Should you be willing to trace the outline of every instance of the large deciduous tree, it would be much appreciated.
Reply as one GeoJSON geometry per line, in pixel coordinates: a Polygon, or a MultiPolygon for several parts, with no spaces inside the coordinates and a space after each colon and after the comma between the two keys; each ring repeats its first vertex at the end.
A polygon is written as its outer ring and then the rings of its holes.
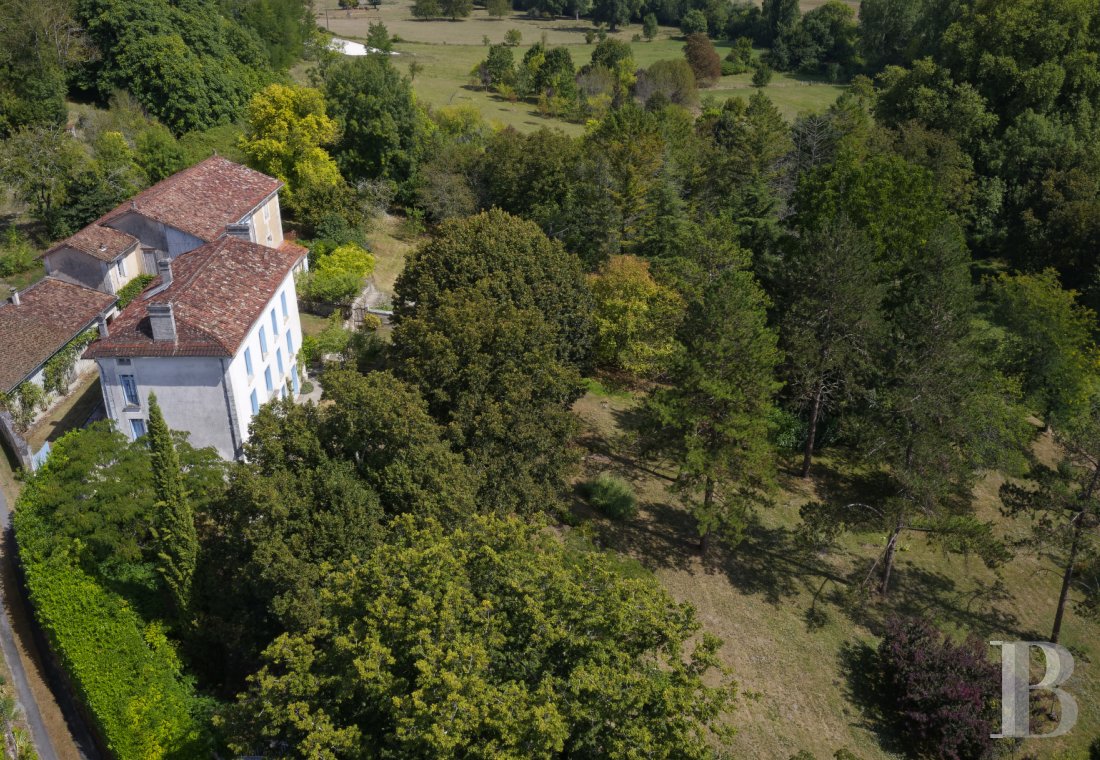
{"type": "Polygon", "coordinates": [[[446,291],[430,308],[425,305],[400,321],[393,334],[394,371],[420,389],[434,418],[445,427],[449,438],[479,479],[479,507],[504,513],[514,511],[529,513],[558,505],[576,458],[570,448],[577,424],[568,408],[581,394],[580,378],[574,366],[561,359],[561,330],[533,304],[521,308],[503,297],[491,277],[476,286],[446,291]]]}
{"type": "Polygon", "coordinates": [[[1025,398],[1033,410],[1041,415],[1048,425],[1059,426],[1088,413],[1096,383],[1095,371],[1099,357],[1092,335],[1096,325],[1096,313],[1078,304],[1076,292],[1063,290],[1053,269],[1036,274],[1002,275],[991,283],[994,319],[1008,331],[1008,341],[1004,351],[1008,372],[1020,379],[1025,398]]]}
{"type": "Polygon", "coordinates": [[[608,24],[609,31],[614,32],[618,30],[619,26],[627,24],[637,14],[641,7],[641,0],[594,0],[592,11],[593,20],[608,24]]]}
{"type": "Polygon", "coordinates": [[[341,758],[361,757],[364,747],[388,756],[454,758],[470,755],[547,758],[563,756],[623,760],[643,754],[655,758],[710,758],[710,731],[726,734],[719,720],[731,702],[729,685],[705,686],[703,679],[716,665],[717,640],[707,634],[688,644],[699,627],[690,609],[677,605],[651,580],[625,579],[600,554],[568,552],[553,538],[513,518],[480,517],[453,531],[434,521],[418,523],[410,517],[400,518],[377,551],[332,576],[321,596],[323,610],[307,631],[278,638],[265,653],[265,663],[228,715],[232,749],[238,754],[286,753],[341,758]]]}
{"type": "Polygon", "coordinates": [[[241,147],[252,167],[276,177],[285,183],[282,200],[288,210],[305,222],[315,221],[332,209],[312,207],[318,199],[327,199],[344,187],[345,183],[337,165],[324,146],[333,144],[340,132],[337,123],[327,115],[322,92],[312,88],[273,84],[253,96],[248,106],[248,131],[241,139],[241,147]]]}
{"type": "Polygon", "coordinates": [[[324,383],[324,398],[334,403],[327,409],[321,425],[322,436],[329,448],[355,465],[362,478],[378,493],[383,509],[389,514],[409,513],[434,517],[444,523],[453,524],[474,510],[477,480],[445,439],[445,431],[429,414],[427,404],[416,388],[403,382],[389,372],[374,372],[364,376],[355,371],[327,371],[324,383]]]}
{"type": "Polygon", "coordinates": [[[354,463],[329,455],[319,437],[320,413],[316,407],[278,399],[264,406],[254,418],[245,447],[246,460],[232,467],[225,497],[213,503],[202,515],[203,549],[195,582],[195,630],[189,645],[202,656],[197,665],[207,679],[222,688],[238,689],[246,675],[256,670],[259,653],[282,631],[304,631],[319,615],[319,585],[334,564],[369,555],[379,540],[383,512],[375,492],[360,478],[354,463]]]}
{"type": "Polygon", "coordinates": [[[24,202],[28,204],[34,217],[45,224],[54,233],[72,233],[61,228],[61,211],[69,199],[72,186],[80,174],[90,168],[90,161],[78,142],[60,126],[39,126],[20,129],[0,144],[0,179],[24,202]]]}
{"type": "Polygon", "coordinates": [[[328,110],[341,127],[341,135],[335,147],[335,156],[346,177],[351,181],[362,179],[385,179],[400,183],[407,181],[415,172],[417,163],[422,156],[426,141],[424,118],[414,101],[409,80],[400,75],[386,56],[372,55],[359,57],[345,57],[326,66],[322,74],[328,110]]]}
{"type": "Polygon", "coordinates": [[[655,280],[646,261],[632,256],[613,256],[601,270],[588,278],[595,300],[594,315],[597,333],[595,354],[597,362],[606,367],[642,376],[655,376],[666,370],[676,350],[675,334],[684,309],[683,300],[674,289],[655,280]]]}
{"type": "Polygon", "coordinates": [[[535,308],[555,332],[556,356],[562,360],[583,367],[590,359],[593,339],[592,298],[577,258],[543,233],[535,224],[498,210],[493,210],[465,219],[448,221],[440,225],[438,234],[412,254],[395,285],[395,316],[398,323],[431,311],[452,291],[474,287],[483,288],[490,299],[522,309],[535,308]]]}

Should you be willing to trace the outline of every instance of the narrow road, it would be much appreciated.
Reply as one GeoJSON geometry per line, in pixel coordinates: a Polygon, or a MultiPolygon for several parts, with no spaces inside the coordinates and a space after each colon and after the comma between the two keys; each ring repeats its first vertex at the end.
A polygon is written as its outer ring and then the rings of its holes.
{"type": "MultiPolygon", "coordinates": [[[[33,695],[22,659],[17,649],[6,598],[0,608],[0,648],[11,675],[17,701],[24,715],[31,732],[34,745],[40,760],[60,760],[48,732],[39,707],[33,695]]],[[[0,561],[13,564],[15,560],[11,553],[16,549],[11,521],[11,513],[2,489],[0,489],[0,528],[2,532],[5,556],[0,561]]]]}

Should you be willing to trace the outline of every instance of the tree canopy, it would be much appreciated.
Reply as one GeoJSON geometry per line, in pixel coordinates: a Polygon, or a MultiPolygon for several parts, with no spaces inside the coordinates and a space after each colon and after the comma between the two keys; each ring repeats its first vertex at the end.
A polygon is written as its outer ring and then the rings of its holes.
{"type": "Polygon", "coordinates": [[[703,676],[715,668],[716,640],[706,635],[689,645],[698,627],[690,610],[675,604],[652,581],[623,578],[598,555],[566,552],[557,541],[514,519],[481,517],[452,532],[433,520],[421,524],[408,517],[396,522],[382,547],[363,560],[334,574],[322,595],[323,611],[306,632],[279,637],[265,653],[265,663],[229,716],[236,753],[269,753],[274,746],[339,758],[362,757],[363,747],[404,756],[461,757],[473,750],[482,756],[629,758],[641,752],[654,757],[702,758],[711,756],[706,734],[730,703],[730,687],[704,685],[703,676]]]}

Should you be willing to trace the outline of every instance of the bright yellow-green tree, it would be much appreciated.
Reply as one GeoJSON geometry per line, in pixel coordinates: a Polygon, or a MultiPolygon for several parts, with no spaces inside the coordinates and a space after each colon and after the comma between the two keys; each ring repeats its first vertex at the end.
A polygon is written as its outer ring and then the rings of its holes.
{"type": "Polygon", "coordinates": [[[595,300],[594,319],[597,331],[596,358],[601,365],[643,376],[657,375],[668,363],[676,347],[675,333],[684,309],[683,300],[675,290],[656,281],[650,273],[648,262],[634,256],[620,255],[611,257],[598,273],[589,276],[588,281],[595,300]]]}
{"type": "Polygon", "coordinates": [[[346,185],[334,160],[323,146],[333,143],[339,135],[339,125],[326,113],[324,98],[320,91],[306,87],[273,84],[254,95],[248,106],[248,131],[241,139],[241,147],[253,168],[279,178],[287,184],[283,192],[283,203],[296,215],[309,215],[318,198],[330,198],[346,185]]]}

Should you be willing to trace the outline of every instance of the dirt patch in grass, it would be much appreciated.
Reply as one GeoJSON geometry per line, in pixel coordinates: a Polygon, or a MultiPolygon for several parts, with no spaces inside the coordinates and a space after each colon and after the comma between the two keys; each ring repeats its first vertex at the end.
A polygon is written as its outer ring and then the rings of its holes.
{"type": "MultiPolygon", "coordinates": [[[[637,396],[587,394],[573,407],[585,427],[581,440],[587,451],[584,478],[605,470],[629,480],[638,496],[639,514],[632,521],[613,523],[587,511],[578,513],[594,531],[597,543],[634,559],[651,571],[676,599],[693,604],[704,627],[724,640],[720,655],[739,684],[742,697],[729,722],[739,731],[727,748],[733,757],[786,758],[804,749],[823,759],[845,747],[865,760],[901,757],[890,733],[876,717],[855,664],[877,641],[874,633],[891,614],[928,614],[953,635],[976,634],[984,639],[1037,640],[1048,635],[1061,576],[1051,560],[1022,551],[996,572],[976,560],[946,554],[919,534],[904,535],[890,596],[884,600],[858,589],[887,538],[876,531],[847,535],[824,552],[803,548],[796,538],[800,507],[810,499],[835,498],[859,492],[870,499],[881,485],[869,470],[831,451],[819,460],[813,481],[804,481],[786,467],[772,507],[762,510],[744,542],[732,550],[714,545],[706,558],[700,556],[694,523],[672,489],[672,470],[637,459],[631,443],[637,396]]],[[[1081,706],[1078,726],[1065,738],[1028,742],[1022,749],[1039,758],[1083,757],[1089,742],[1100,733],[1100,682],[1094,662],[1100,655],[1097,625],[1069,612],[1062,640],[1078,656],[1077,668],[1067,687],[1081,706]]],[[[981,480],[975,492],[978,515],[997,520],[1002,531],[1023,532],[1024,526],[1001,516],[997,491],[1004,477],[992,473],[981,480]]]]}

